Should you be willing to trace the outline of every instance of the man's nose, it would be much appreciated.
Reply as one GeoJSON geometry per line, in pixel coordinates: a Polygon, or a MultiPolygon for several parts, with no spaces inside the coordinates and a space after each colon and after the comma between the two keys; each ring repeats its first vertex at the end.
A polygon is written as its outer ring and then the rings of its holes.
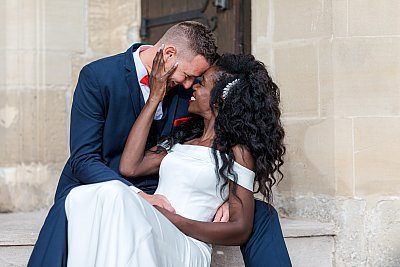
{"type": "Polygon", "coordinates": [[[185,89],[188,89],[192,87],[194,81],[194,77],[190,77],[192,78],[188,78],[184,81],[183,85],[185,89]]]}

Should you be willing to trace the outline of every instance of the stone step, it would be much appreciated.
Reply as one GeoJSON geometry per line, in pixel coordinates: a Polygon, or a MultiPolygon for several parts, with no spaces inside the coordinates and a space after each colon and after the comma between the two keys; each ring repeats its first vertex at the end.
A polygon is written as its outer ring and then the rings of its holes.
{"type": "MultiPolygon", "coordinates": [[[[335,225],[332,223],[323,223],[301,219],[292,219],[282,218],[280,219],[285,240],[292,263],[293,267],[332,267],[334,260],[334,253],[335,243],[334,239],[335,233],[335,225]]],[[[244,266],[239,247],[228,247],[214,246],[213,253],[213,267],[223,267],[227,266],[232,267],[242,267],[244,266]]]]}
{"type": "MultiPolygon", "coordinates": [[[[328,223],[322,223],[297,219],[290,219],[282,218],[281,222],[286,242],[292,262],[293,266],[298,267],[328,267],[333,266],[334,240],[335,230],[334,224],[328,223]]],[[[38,212],[20,213],[0,213],[0,267],[15,267],[26,266],[29,257],[41,226],[48,211],[36,211],[38,212]]],[[[212,267],[240,267],[244,266],[240,252],[239,247],[230,247],[214,246],[212,267]]]]}

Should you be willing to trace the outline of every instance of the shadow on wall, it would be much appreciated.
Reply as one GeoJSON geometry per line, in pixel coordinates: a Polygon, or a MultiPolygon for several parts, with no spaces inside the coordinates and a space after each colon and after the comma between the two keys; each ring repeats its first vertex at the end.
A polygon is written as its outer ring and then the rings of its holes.
{"type": "Polygon", "coordinates": [[[333,129],[331,121],[324,119],[316,119],[314,120],[283,120],[286,133],[285,142],[287,149],[283,171],[285,176],[278,187],[280,192],[284,194],[290,194],[294,192],[298,194],[321,194],[334,195],[335,191],[333,147],[331,137],[333,129]]]}

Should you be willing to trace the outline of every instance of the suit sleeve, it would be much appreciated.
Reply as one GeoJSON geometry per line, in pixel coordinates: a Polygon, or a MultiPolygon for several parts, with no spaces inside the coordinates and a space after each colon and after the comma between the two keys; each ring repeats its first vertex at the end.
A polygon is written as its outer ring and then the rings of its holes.
{"type": "Polygon", "coordinates": [[[70,162],[74,176],[83,184],[89,184],[113,180],[118,180],[130,186],[133,185],[107,166],[102,158],[103,132],[106,116],[106,102],[101,92],[101,88],[97,83],[94,73],[89,66],[85,66],[81,71],[76,89],[74,95],[71,113],[70,142],[70,151],[71,155],[70,162]]]}

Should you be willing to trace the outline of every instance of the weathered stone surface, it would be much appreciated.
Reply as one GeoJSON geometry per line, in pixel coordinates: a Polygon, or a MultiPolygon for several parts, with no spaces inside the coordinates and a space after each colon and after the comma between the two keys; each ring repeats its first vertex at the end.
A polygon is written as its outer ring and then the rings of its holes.
{"type": "Polygon", "coordinates": [[[16,0],[14,1],[2,1],[2,5],[1,7],[4,12],[4,24],[2,24],[1,30],[5,39],[4,42],[4,47],[10,50],[15,49],[32,49],[37,47],[42,33],[38,31],[39,27],[37,18],[39,10],[35,1],[26,1],[16,0]]]}
{"type": "Polygon", "coordinates": [[[318,68],[319,104],[318,102],[319,110],[319,117],[325,118],[330,117],[334,114],[335,103],[334,100],[334,86],[332,56],[333,46],[331,38],[325,38],[318,41],[318,68]]]}
{"type": "Polygon", "coordinates": [[[110,53],[109,44],[110,41],[109,36],[109,30],[110,26],[109,15],[110,11],[109,4],[110,6],[109,0],[88,0],[88,30],[87,34],[88,38],[88,43],[91,50],[95,52],[106,53],[110,53]]]}
{"type": "MultiPolygon", "coordinates": [[[[298,267],[328,267],[333,266],[333,252],[334,239],[331,237],[314,237],[312,238],[288,238],[286,241],[290,254],[292,265],[298,267]]],[[[6,267],[20,267],[25,266],[32,250],[33,246],[26,246],[10,247],[0,247],[0,265],[6,267]]],[[[215,247],[212,262],[212,267],[242,267],[244,266],[239,247],[215,247]]]]}
{"type": "Polygon", "coordinates": [[[331,5],[332,1],[324,0],[299,0],[295,1],[287,0],[273,0],[274,19],[273,23],[274,31],[274,40],[279,41],[297,39],[303,39],[321,37],[329,37],[332,33],[332,7],[331,5]]]}
{"type": "Polygon", "coordinates": [[[3,153],[0,153],[0,165],[10,164],[16,162],[20,160],[19,154],[20,142],[20,136],[19,132],[20,128],[21,113],[18,94],[13,94],[8,91],[4,90],[0,90],[0,135],[1,137],[0,142],[0,146],[3,153]]]}
{"type": "Polygon", "coordinates": [[[346,38],[333,41],[333,57],[335,96],[335,116],[398,116],[400,113],[400,103],[398,100],[400,96],[400,74],[400,38],[346,38]]]}
{"type": "Polygon", "coordinates": [[[111,53],[117,53],[125,51],[134,42],[140,41],[139,34],[140,23],[141,11],[141,1],[134,1],[118,0],[116,1],[110,1],[111,14],[110,21],[110,49],[111,53]]]}
{"type": "Polygon", "coordinates": [[[336,228],[334,223],[323,223],[311,220],[299,219],[295,219],[281,218],[280,220],[282,227],[283,234],[285,238],[304,238],[309,237],[328,236],[332,236],[336,235],[336,228]]]}
{"type": "Polygon", "coordinates": [[[27,263],[33,248],[33,246],[0,246],[0,266],[5,267],[23,267],[27,266],[27,263]]]}
{"type": "Polygon", "coordinates": [[[0,141],[3,153],[0,154],[0,166],[11,165],[23,163],[38,162],[46,163],[63,162],[66,160],[68,151],[67,140],[67,129],[66,120],[67,116],[66,99],[66,95],[65,91],[57,90],[17,90],[8,91],[0,90],[0,131],[3,137],[0,141]]]}
{"type": "Polygon", "coordinates": [[[335,222],[338,228],[335,266],[399,266],[398,242],[391,238],[398,230],[397,209],[399,192],[398,173],[400,144],[397,140],[400,109],[399,95],[400,79],[399,2],[394,0],[374,1],[351,0],[319,1],[277,1],[253,2],[254,16],[253,51],[257,57],[269,64],[281,89],[285,124],[287,135],[285,142],[288,148],[284,170],[286,175],[278,190],[283,196],[274,200],[282,214],[316,219],[327,222],[335,222]],[[257,25],[259,20],[264,25],[257,25]],[[395,214],[391,217],[390,209],[395,214]],[[271,48],[275,54],[270,55],[271,48]]]}
{"type": "Polygon", "coordinates": [[[47,212],[46,209],[32,213],[0,213],[0,266],[9,267],[19,267],[26,266],[28,260],[39,231],[44,221],[47,212]]]}
{"type": "Polygon", "coordinates": [[[45,165],[39,164],[33,164],[29,165],[19,165],[11,167],[6,167],[0,168],[0,212],[21,211],[25,211],[36,210],[42,208],[48,208],[53,202],[55,189],[63,166],[60,164],[49,164],[45,165]]]}
{"type": "Polygon", "coordinates": [[[355,188],[354,165],[354,158],[353,151],[354,147],[353,126],[353,119],[349,118],[336,118],[334,121],[334,131],[335,147],[334,151],[335,155],[335,168],[336,190],[336,195],[341,196],[353,196],[355,188]]]}
{"type": "Polygon", "coordinates": [[[85,37],[86,21],[85,23],[86,16],[85,14],[87,1],[83,0],[76,0],[72,1],[64,0],[51,0],[53,1],[40,2],[45,6],[40,6],[41,9],[45,10],[44,14],[41,14],[42,24],[46,26],[44,30],[45,38],[46,42],[45,43],[47,49],[55,50],[59,51],[60,50],[74,52],[84,52],[85,48],[85,37]]]}
{"type": "Polygon", "coordinates": [[[371,215],[371,222],[369,239],[370,243],[369,247],[368,247],[370,255],[381,255],[378,257],[370,257],[368,260],[368,266],[387,266],[391,267],[400,266],[400,240],[399,236],[400,230],[400,199],[394,199],[392,200],[386,200],[378,202],[374,211],[371,215]]]}
{"type": "MultiPolygon", "coordinates": [[[[4,26],[0,27],[0,54],[5,51],[3,49],[5,48],[6,40],[6,3],[5,1],[1,1],[0,4],[0,24],[4,26]]],[[[0,82],[1,80],[1,75],[0,77],[0,82]]],[[[1,60],[0,63],[1,64],[2,64],[1,60]]],[[[1,70],[1,66],[0,68],[1,70]]]]}
{"type": "Polygon", "coordinates": [[[84,47],[85,40],[84,35],[85,28],[84,23],[85,16],[84,11],[85,0],[79,0],[71,2],[65,0],[43,1],[31,1],[15,0],[13,1],[6,1],[3,6],[5,13],[6,23],[1,25],[5,25],[6,37],[5,46],[9,49],[37,49],[46,47],[46,49],[82,52],[84,47]]]}
{"type": "Polygon", "coordinates": [[[345,200],[345,201],[337,203],[338,207],[338,212],[333,214],[336,218],[338,225],[338,237],[336,241],[336,261],[339,266],[364,266],[368,257],[367,251],[368,243],[367,237],[368,221],[366,216],[368,211],[366,208],[366,201],[362,200],[345,200]]]}
{"type": "Polygon", "coordinates": [[[137,41],[140,22],[140,1],[115,1],[111,3],[92,0],[88,2],[83,0],[71,2],[63,0],[57,0],[49,2],[21,1],[0,2],[1,12],[6,16],[1,16],[0,20],[5,22],[0,30],[0,144],[3,153],[0,154],[0,210],[6,211],[35,209],[49,206],[53,197],[60,170],[68,155],[68,137],[69,113],[72,95],[79,71],[84,64],[107,55],[114,50],[121,52],[127,48],[133,40],[137,41]],[[93,52],[91,44],[95,47],[98,42],[90,42],[90,37],[99,36],[107,40],[106,50],[93,52]],[[96,11],[107,15],[105,21],[105,16],[98,16],[96,11]],[[96,31],[92,31],[90,27],[98,27],[96,31]],[[85,25],[89,24],[89,30],[85,25]]]}
{"type": "Polygon", "coordinates": [[[90,50],[96,53],[101,53],[107,55],[119,53],[124,51],[134,42],[140,42],[139,33],[141,12],[140,1],[131,1],[121,0],[115,1],[93,0],[89,0],[88,5],[89,5],[88,14],[89,31],[88,32],[89,46],[90,50]]]}
{"type": "Polygon", "coordinates": [[[382,0],[378,1],[372,0],[352,0],[348,2],[348,14],[349,22],[348,20],[349,35],[354,36],[377,36],[400,35],[400,2],[396,0],[382,0]]]}
{"type": "Polygon", "coordinates": [[[332,2],[332,24],[333,36],[336,37],[342,37],[347,36],[348,32],[348,0],[335,0],[333,1],[332,2]]]}
{"type": "Polygon", "coordinates": [[[11,50],[0,54],[0,69],[3,73],[4,78],[0,81],[0,85],[6,86],[13,91],[17,89],[21,90],[50,87],[50,89],[56,90],[60,87],[67,86],[71,83],[71,59],[69,54],[58,52],[46,52],[31,50],[33,51],[19,51],[11,50]]]}
{"type": "Polygon", "coordinates": [[[274,58],[277,83],[280,87],[282,102],[283,115],[286,117],[316,117],[319,113],[319,99],[318,68],[318,50],[316,45],[311,44],[301,45],[287,46],[280,46],[274,49],[274,58]]]}
{"type": "Polygon", "coordinates": [[[334,257],[335,245],[334,238],[330,236],[321,236],[319,237],[297,238],[290,238],[286,239],[286,242],[291,260],[293,266],[300,267],[334,267],[334,257]]]}
{"type": "Polygon", "coordinates": [[[218,246],[214,246],[213,248],[212,261],[212,267],[223,267],[227,266],[236,267],[244,267],[244,264],[241,252],[239,247],[230,247],[218,246]]]}
{"type": "Polygon", "coordinates": [[[392,118],[358,118],[354,120],[354,147],[355,169],[355,189],[357,195],[373,195],[380,191],[380,195],[400,195],[400,128],[400,118],[392,118]]]}
{"type": "Polygon", "coordinates": [[[47,214],[47,210],[40,210],[35,212],[21,213],[0,213],[0,246],[31,246],[35,243],[40,229],[44,221],[47,214]]]}
{"type": "Polygon", "coordinates": [[[319,194],[333,194],[335,190],[334,169],[334,154],[333,121],[326,119],[304,120],[294,120],[284,119],[284,125],[286,132],[286,138],[285,142],[287,147],[287,151],[285,160],[290,163],[283,166],[285,177],[279,185],[280,189],[287,192],[305,193],[312,192],[319,194]]]}
{"type": "Polygon", "coordinates": [[[279,194],[275,194],[275,206],[281,215],[300,218],[311,218],[319,221],[332,222],[335,224],[335,266],[397,266],[400,260],[400,256],[398,253],[400,246],[398,239],[400,203],[399,197],[378,198],[371,198],[367,200],[359,199],[332,197],[328,197],[320,195],[311,197],[307,196],[283,197],[279,194]]]}
{"type": "MultiPolygon", "coordinates": [[[[267,38],[271,41],[272,34],[271,29],[272,31],[271,23],[275,23],[272,18],[273,9],[271,7],[271,0],[252,0],[252,16],[251,27],[252,45],[260,43],[261,39],[265,40],[267,38]]],[[[252,53],[255,53],[254,48],[252,53]]],[[[262,53],[257,53],[260,54],[262,53]]]]}
{"type": "Polygon", "coordinates": [[[315,220],[319,222],[329,223],[333,223],[337,224],[338,217],[341,212],[341,208],[340,201],[335,199],[334,197],[320,194],[312,195],[311,194],[307,195],[303,193],[292,192],[292,196],[288,196],[287,194],[283,194],[277,189],[274,196],[274,206],[282,216],[293,218],[300,218],[312,220],[315,220]]]}

